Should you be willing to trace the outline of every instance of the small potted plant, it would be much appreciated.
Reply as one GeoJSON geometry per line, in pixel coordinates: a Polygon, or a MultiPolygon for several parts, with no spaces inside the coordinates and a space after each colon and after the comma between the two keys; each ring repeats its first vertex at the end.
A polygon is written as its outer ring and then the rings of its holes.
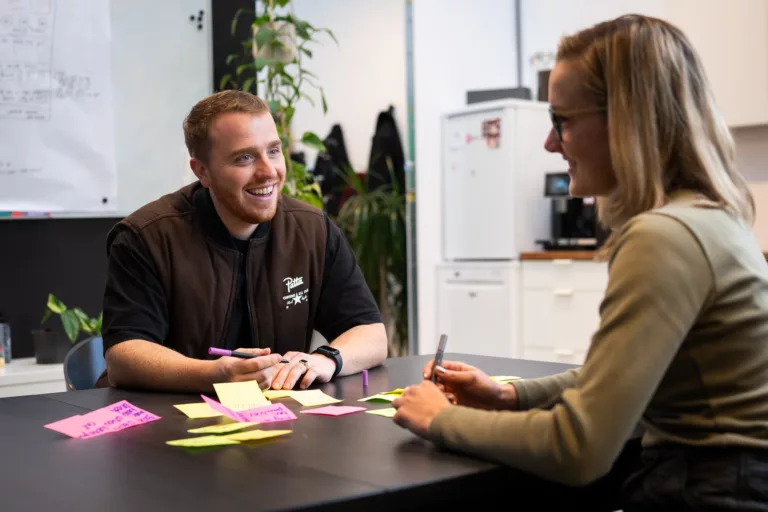
{"type": "Polygon", "coordinates": [[[47,327],[39,330],[32,331],[36,360],[37,364],[47,364],[62,363],[69,349],[76,343],[81,332],[91,336],[101,336],[102,314],[97,318],[91,318],[80,308],[68,308],[54,294],[49,294],[45,313],[41,323],[42,325],[50,318],[51,314],[58,314],[68,340],[64,339],[59,333],[47,327]]]}

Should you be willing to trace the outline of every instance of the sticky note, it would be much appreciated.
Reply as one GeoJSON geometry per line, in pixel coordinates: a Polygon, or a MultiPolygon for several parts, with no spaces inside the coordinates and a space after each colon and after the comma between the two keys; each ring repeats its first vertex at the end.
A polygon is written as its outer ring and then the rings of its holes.
{"type": "Polygon", "coordinates": [[[245,410],[270,404],[256,381],[245,381],[247,382],[223,383],[217,383],[213,385],[218,397],[220,403],[226,407],[235,411],[245,410]]]}
{"type": "Polygon", "coordinates": [[[265,390],[263,393],[266,398],[270,400],[288,397],[292,397],[293,391],[291,390],[265,390]]]}
{"type": "Polygon", "coordinates": [[[315,406],[341,402],[343,401],[335,398],[334,398],[324,393],[320,390],[314,389],[316,390],[294,391],[291,396],[293,398],[304,406],[315,406]]]}
{"type": "Polygon", "coordinates": [[[390,394],[378,394],[363,398],[357,401],[371,401],[392,402],[401,395],[390,394]]]}
{"type": "Polygon", "coordinates": [[[124,400],[83,415],[77,415],[43,426],[52,430],[60,432],[73,438],[84,439],[114,432],[160,419],[160,417],[137,407],[124,400]]]}
{"type": "Polygon", "coordinates": [[[300,411],[304,414],[309,414],[331,416],[340,416],[366,410],[367,409],[363,407],[345,406],[328,406],[312,409],[300,411]]]}
{"type": "Polygon", "coordinates": [[[396,409],[392,408],[383,408],[385,409],[381,409],[367,410],[366,413],[377,415],[390,418],[394,417],[396,413],[396,409]]]}
{"type": "Polygon", "coordinates": [[[272,404],[265,406],[242,411],[234,411],[209,398],[204,395],[201,395],[204,401],[210,405],[213,409],[239,422],[268,423],[298,419],[292,411],[283,404],[272,404]]]}
{"type": "Polygon", "coordinates": [[[167,441],[165,443],[172,446],[191,447],[207,447],[225,445],[232,445],[239,444],[239,442],[235,440],[229,439],[225,436],[207,435],[209,436],[203,436],[167,441]]]}
{"type": "Polygon", "coordinates": [[[259,440],[270,438],[292,433],[292,430],[253,430],[224,436],[222,436],[228,439],[239,442],[259,440]]]}
{"type": "Polygon", "coordinates": [[[180,404],[174,406],[190,418],[196,419],[214,417],[223,415],[221,413],[214,410],[205,402],[196,403],[180,404]]]}
{"type": "Polygon", "coordinates": [[[388,395],[401,395],[404,393],[404,389],[402,388],[398,388],[393,390],[381,393],[381,394],[388,395]]]}
{"type": "Polygon", "coordinates": [[[521,380],[521,378],[516,376],[491,376],[490,378],[495,381],[499,383],[505,383],[511,381],[517,380],[521,380]]]}
{"type": "Polygon", "coordinates": [[[224,434],[234,432],[257,424],[256,423],[246,422],[238,422],[236,423],[229,423],[197,428],[188,430],[189,433],[200,434],[224,434]]]}

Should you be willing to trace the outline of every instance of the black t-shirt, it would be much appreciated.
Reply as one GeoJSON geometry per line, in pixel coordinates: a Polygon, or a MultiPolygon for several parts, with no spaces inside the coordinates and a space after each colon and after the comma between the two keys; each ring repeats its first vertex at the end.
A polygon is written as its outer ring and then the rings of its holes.
{"type": "MultiPolygon", "coordinates": [[[[104,300],[104,324],[103,328],[104,350],[126,340],[139,339],[163,344],[169,327],[167,300],[155,266],[141,239],[130,230],[124,230],[117,235],[111,246],[104,300]]],[[[383,322],[381,314],[357,264],[354,253],[340,229],[325,215],[327,236],[323,281],[313,327],[330,342],[346,331],[356,326],[383,322]]],[[[238,271],[237,291],[226,339],[226,348],[230,349],[255,347],[248,305],[245,277],[245,258],[240,258],[243,263],[238,271]]],[[[230,237],[233,247],[245,254],[248,250],[249,242],[230,237]]],[[[263,237],[269,233],[269,223],[263,223],[254,231],[252,238],[263,237]]],[[[216,215],[214,208],[210,208],[211,215],[216,215]]],[[[222,229],[224,224],[217,218],[222,229]]]]}

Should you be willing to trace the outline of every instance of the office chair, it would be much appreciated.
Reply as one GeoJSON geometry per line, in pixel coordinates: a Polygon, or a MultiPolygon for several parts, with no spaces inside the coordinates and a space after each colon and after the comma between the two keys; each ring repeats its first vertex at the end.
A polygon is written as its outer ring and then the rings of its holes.
{"type": "Polygon", "coordinates": [[[100,337],[93,337],[82,340],[72,347],[67,354],[63,363],[66,386],[68,391],[92,389],[97,380],[105,370],[106,364],[103,354],[103,339],[100,337]]]}

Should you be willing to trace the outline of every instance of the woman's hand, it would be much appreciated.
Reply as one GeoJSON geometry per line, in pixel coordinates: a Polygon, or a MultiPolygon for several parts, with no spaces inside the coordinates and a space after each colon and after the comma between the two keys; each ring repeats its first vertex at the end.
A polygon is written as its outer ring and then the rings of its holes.
{"type": "MultiPolygon", "coordinates": [[[[513,384],[500,384],[491,379],[487,374],[472,366],[461,362],[444,361],[441,365],[436,368],[436,373],[438,385],[444,392],[447,398],[458,405],[490,410],[506,409],[511,411],[518,408],[518,397],[513,384]]],[[[434,361],[430,361],[424,368],[424,379],[429,379],[434,361]]]]}
{"type": "Polygon", "coordinates": [[[452,405],[437,386],[428,379],[417,385],[407,387],[401,396],[395,399],[392,404],[397,411],[393,419],[397,424],[424,438],[429,438],[429,430],[432,421],[437,414],[444,409],[452,405]]]}

